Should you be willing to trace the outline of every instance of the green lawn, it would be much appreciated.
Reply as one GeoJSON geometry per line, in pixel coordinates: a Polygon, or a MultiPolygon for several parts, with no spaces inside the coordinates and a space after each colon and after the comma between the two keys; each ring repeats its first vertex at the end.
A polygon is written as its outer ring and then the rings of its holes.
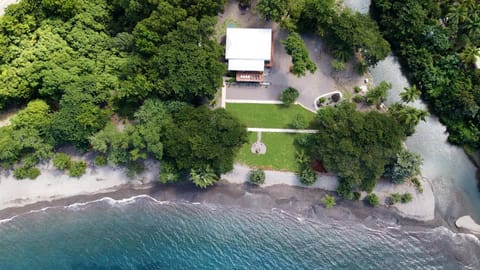
{"type": "Polygon", "coordinates": [[[268,104],[249,104],[227,103],[226,106],[227,111],[228,111],[240,119],[240,121],[247,125],[247,127],[260,128],[289,128],[289,126],[294,120],[297,115],[302,115],[306,122],[311,124],[308,126],[312,127],[312,122],[315,118],[315,114],[305,109],[299,105],[291,105],[289,108],[282,105],[268,104]]]}
{"type": "Polygon", "coordinates": [[[290,171],[294,172],[298,169],[295,160],[295,155],[294,138],[298,135],[283,133],[262,133],[262,142],[266,145],[267,149],[266,154],[260,155],[251,153],[251,146],[257,139],[257,132],[249,132],[249,142],[242,147],[237,157],[237,162],[253,167],[267,169],[290,171]]]}

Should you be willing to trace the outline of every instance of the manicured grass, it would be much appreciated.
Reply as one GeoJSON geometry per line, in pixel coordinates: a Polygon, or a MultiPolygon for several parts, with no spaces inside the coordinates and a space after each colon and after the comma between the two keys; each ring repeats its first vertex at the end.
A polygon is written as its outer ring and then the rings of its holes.
{"type": "Polygon", "coordinates": [[[297,169],[297,165],[295,159],[295,154],[296,150],[294,144],[295,137],[300,135],[281,133],[262,133],[262,142],[266,145],[267,149],[266,154],[260,155],[251,153],[251,146],[257,139],[257,132],[249,132],[249,142],[242,147],[237,157],[237,162],[253,167],[267,169],[290,171],[295,172],[297,169]]]}
{"type": "Polygon", "coordinates": [[[249,104],[227,103],[226,108],[227,110],[238,118],[248,127],[257,128],[289,128],[289,126],[294,120],[297,115],[302,115],[306,121],[306,123],[310,123],[309,127],[312,127],[312,123],[315,117],[314,113],[305,109],[298,105],[291,105],[289,108],[283,105],[267,104],[249,104]]]}

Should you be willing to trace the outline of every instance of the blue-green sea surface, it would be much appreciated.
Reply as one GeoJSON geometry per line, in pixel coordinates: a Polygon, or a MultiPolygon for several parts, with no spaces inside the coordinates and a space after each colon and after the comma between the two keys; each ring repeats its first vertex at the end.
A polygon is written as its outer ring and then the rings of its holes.
{"type": "Polygon", "coordinates": [[[88,203],[47,209],[18,216],[0,223],[0,270],[31,269],[87,269],[91,270],[104,269],[318,269],[479,269],[479,241],[473,236],[453,233],[442,227],[431,229],[422,228],[414,229],[379,225],[374,229],[352,222],[348,223],[336,220],[314,221],[297,217],[275,209],[268,211],[225,208],[197,204],[158,202],[146,195],[120,201],[107,198],[88,203]]]}

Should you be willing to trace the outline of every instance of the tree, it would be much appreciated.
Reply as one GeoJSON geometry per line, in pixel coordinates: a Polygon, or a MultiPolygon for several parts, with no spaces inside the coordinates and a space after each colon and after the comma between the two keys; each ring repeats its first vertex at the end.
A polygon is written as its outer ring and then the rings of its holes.
{"type": "Polygon", "coordinates": [[[107,165],[108,162],[105,156],[103,155],[98,155],[95,157],[94,164],[97,166],[103,166],[107,165]]]}
{"type": "Polygon", "coordinates": [[[47,137],[57,145],[61,145],[70,143],[80,149],[84,149],[88,148],[89,137],[103,128],[107,122],[107,112],[94,104],[94,99],[91,95],[79,92],[72,92],[74,91],[64,94],[60,103],[60,110],[53,114],[51,123],[47,128],[47,137]]]}
{"type": "Polygon", "coordinates": [[[342,71],[346,69],[346,63],[344,61],[340,61],[335,59],[333,60],[332,60],[330,64],[331,64],[331,66],[334,70],[338,72],[338,71],[342,71]]]}
{"type": "Polygon", "coordinates": [[[368,194],[365,198],[366,201],[370,206],[375,207],[379,205],[379,200],[378,196],[374,193],[372,193],[368,194]]]}
{"type": "Polygon", "coordinates": [[[287,11],[288,4],[289,0],[259,0],[256,9],[264,19],[268,20],[272,20],[276,22],[280,22],[284,16],[287,11]]]}
{"type": "Polygon", "coordinates": [[[409,103],[412,102],[416,100],[420,97],[421,93],[421,92],[419,89],[418,90],[414,84],[412,87],[405,87],[403,92],[400,93],[400,96],[403,102],[409,103]]]}
{"type": "Polygon", "coordinates": [[[399,124],[403,127],[405,135],[408,136],[412,135],[415,131],[416,125],[421,121],[426,121],[427,116],[430,114],[425,110],[417,109],[413,107],[404,105],[399,103],[395,103],[390,106],[388,110],[391,115],[396,119],[399,124]]]}
{"type": "Polygon", "coordinates": [[[382,102],[384,102],[387,96],[387,92],[392,86],[391,84],[384,81],[383,80],[380,84],[367,92],[365,99],[368,104],[373,105],[379,106],[382,102]]]}
{"type": "Polygon", "coordinates": [[[316,182],[317,178],[317,175],[315,171],[309,166],[303,166],[305,167],[301,168],[299,175],[300,181],[302,184],[307,185],[307,186],[312,185],[316,182]]]}
{"type": "Polygon", "coordinates": [[[391,203],[394,204],[401,202],[402,198],[402,195],[399,193],[392,193],[390,197],[391,203]]]}
{"type": "Polygon", "coordinates": [[[378,25],[367,14],[361,14],[357,12],[353,12],[349,9],[346,9],[339,15],[332,16],[332,22],[328,30],[327,39],[329,46],[335,51],[339,58],[344,61],[348,60],[354,53],[358,53],[361,57],[366,66],[371,66],[376,64],[390,53],[390,45],[383,37],[379,30],[378,25]]]}
{"type": "Polygon", "coordinates": [[[312,158],[321,161],[327,171],[335,172],[340,178],[344,188],[343,194],[348,197],[352,196],[352,190],[356,185],[365,190],[371,190],[380,176],[384,173],[385,167],[397,154],[402,148],[402,142],[405,137],[401,127],[393,117],[387,114],[382,114],[374,111],[365,113],[356,111],[355,103],[341,102],[335,107],[327,107],[319,110],[316,120],[319,124],[318,133],[310,135],[311,141],[307,150],[312,158]]]}
{"type": "Polygon", "coordinates": [[[74,177],[78,177],[82,176],[85,172],[87,167],[87,163],[83,161],[73,161],[75,162],[71,162],[71,163],[68,170],[69,170],[69,176],[74,177]]]}
{"type": "Polygon", "coordinates": [[[16,167],[14,171],[14,176],[15,178],[20,180],[28,178],[32,180],[36,179],[41,173],[39,169],[38,168],[30,167],[16,167]]]}
{"type": "Polygon", "coordinates": [[[201,188],[205,188],[212,185],[218,181],[219,177],[214,173],[213,169],[208,166],[204,169],[191,169],[190,172],[191,181],[197,186],[201,188]]]}
{"type": "Polygon", "coordinates": [[[29,102],[26,108],[18,112],[11,120],[12,125],[14,129],[29,128],[33,129],[38,130],[41,135],[44,135],[46,127],[50,124],[51,119],[51,115],[49,106],[42,100],[34,100],[29,102]]]}
{"type": "Polygon", "coordinates": [[[298,98],[299,94],[298,90],[292,87],[288,87],[281,92],[280,99],[283,103],[284,105],[289,106],[294,103],[297,98],[298,98]]]}
{"type": "Polygon", "coordinates": [[[407,192],[408,193],[404,193],[401,198],[401,203],[405,204],[406,203],[411,202],[413,198],[411,194],[407,192]]]}
{"type": "Polygon", "coordinates": [[[11,126],[0,127],[0,150],[0,165],[5,168],[7,168],[16,163],[22,161],[26,167],[32,167],[42,160],[49,158],[52,152],[52,146],[44,142],[40,135],[38,130],[27,128],[15,129],[11,126]]]}
{"type": "Polygon", "coordinates": [[[327,209],[331,208],[336,205],[335,199],[336,198],[330,195],[326,194],[322,199],[322,202],[327,209]]]}
{"type": "Polygon", "coordinates": [[[467,46],[460,54],[460,58],[464,61],[465,65],[469,66],[476,63],[478,57],[480,57],[480,51],[477,47],[473,46],[467,46]]]}
{"type": "Polygon", "coordinates": [[[211,38],[216,20],[213,18],[204,18],[199,21],[193,18],[188,18],[186,21],[178,23],[177,30],[170,32],[165,38],[165,43],[160,46],[157,54],[151,60],[152,79],[156,82],[157,94],[165,99],[172,99],[190,102],[203,97],[212,98],[218,89],[222,84],[222,75],[226,69],[224,64],[218,61],[221,57],[222,53],[222,49],[219,44],[211,38]]]}
{"type": "Polygon", "coordinates": [[[67,154],[63,153],[58,153],[54,155],[53,161],[53,165],[59,169],[61,170],[65,170],[69,169],[72,163],[71,159],[67,154]]]}
{"type": "Polygon", "coordinates": [[[169,109],[172,115],[173,122],[168,127],[163,130],[161,138],[164,149],[164,157],[174,162],[178,170],[189,170],[192,168],[204,168],[209,167],[218,175],[225,173],[233,169],[234,158],[237,152],[240,148],[247,140],[246,128],[235,118],[223,109],[212,110],[206,106],[195,107],[188,105],[170,104],[169,109]]]}
{"type": "Polygon", "coordinates": [[[292,56],[293,69],[292,72],[297,76],[304,76],[307,70],[312,74],[316,72],[317,67],[315,63],[310,59],[308,50],[303,40],[299,34],[295,32],[289,34],[287,39],[281,42],[285,47],[288,54],[292,56]]]}
{"type": "Polygon", "coordinates": [[[393,163],[387,166],[385,173],[386,176],[391,178],[394,183],[397,184],[404,183],[406,179],[420,174],[420,168],[422,164],[422,159],[420,155],[411,152],[405,149],[404,149],[398,153],[393,163]]]}
{"type": "Polygon", "coordinates": [[[174,164],[168,161],[165,161],[161,163],[161,165],[159,179],[160,182],[165,184],[170,183],[179,182],[182,178],[182,177],[180,173],[176,168],[174,164]]]}

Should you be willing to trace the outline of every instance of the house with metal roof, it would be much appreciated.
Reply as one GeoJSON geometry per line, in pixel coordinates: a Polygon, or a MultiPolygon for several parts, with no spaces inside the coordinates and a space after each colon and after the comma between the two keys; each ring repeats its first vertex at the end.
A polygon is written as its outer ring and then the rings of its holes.
{"type": "Polygon", "coordinates": [[[226,35],[226,48],[225,57],[228,62],[228,71],[236,71],[236,80],[242,82],[263,82],[263,74],[265,67],[271,67],[272,63],[273,55],[272,39],[273,41],[272,29],[258,28],[227,28],[226,35]]]}

